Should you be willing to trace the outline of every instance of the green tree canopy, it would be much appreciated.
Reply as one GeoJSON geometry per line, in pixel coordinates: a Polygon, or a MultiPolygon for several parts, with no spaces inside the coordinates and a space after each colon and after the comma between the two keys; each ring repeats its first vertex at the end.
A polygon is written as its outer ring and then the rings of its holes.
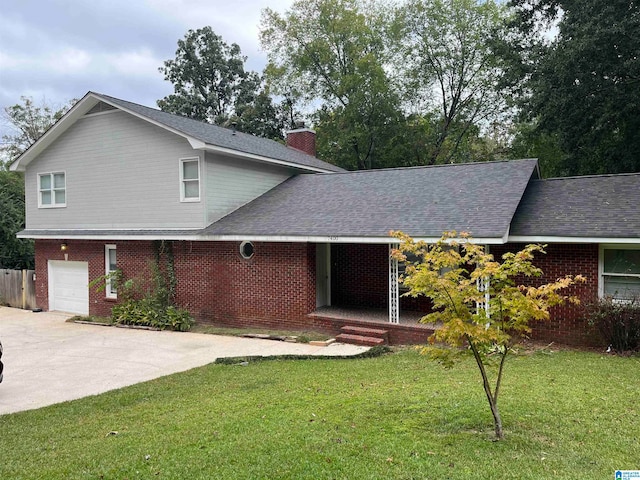
{"type": "Polygon", "coordinates": [[[208,26],[197,30],[189,30],[183,39],[178,40],[178,46],[174,59],[165,61],[163,66],[159,68],[165,79],[173,84],[174,92],[156,103],[164,111],[215,124],[229,126],[234,122],[239,130],[269,138],[282,138],[283,123],[277,107],[272,104],[271,98],[262,87],[262,78],[255,72],[245,70],[246,57],[242,55],[240,47],[234,43],[229,45],[208,26]]]}
{"type": "Polygon", "coordinates": [[[33,241],[16,238],[16,233],[25,228],[25,213],[24,180],[22,174],[0,168],[0,268],[11,269],[34,269],[34,254],[33,241]]]}
{"type": "Polygon", "coordinates": [[[379,168],[392,162],[393,152],[392,141],[401,123],[400,98],[385,67],[389,53],[384,14],[374,3],[356,0],[297,0],[283,16],[270,8],[263,11],[261,35],[262,46],[267,51],[270,63],[267,69],[268,80],[276,94],[291,95],[313,105],[320,105],[314,116],[315,126],[318,133],[318,155],[345,168],[356,169],[379,168]]]}
{"type": "Polygon", "coordinates": [[[12,132],[8,134],[3,135],[0,150],[0,168],[4,162],[7,167],[30,146],[37,140],[74,105],[75,99],[69,101],[61,107],[54,107],[44,101],[38,106],[31,97],[22,96],[19,103],[4,108],[4,117],[12,132]]]}
{"type": "Polygon", "coordinates": [[[502,71],[487,39],[488,32],[500,30],[506,11],[494,2],[478,2],[474,0],[434,1],[413,0],[400,4],[378,0],[312,0],[295,2],[289,11],[282,15],[267,8],[263,13],[261,39],[270,61],[266,77],[278,93],[297,92],[302,99],[316,108],[312,116],[318,135],[318,154],[346,168],[371,168],[467,161],[494,155],[490,142],[484,141],[485,131],[505,112],[495,79],[502,71]]]}
{"type": "Polygon", "coordinates": [[[404,72],[409,99],[422,112],[430,112],[435,120],[431,132],[429,157],[426,163],[449,163],[453,161],[467,161],[472,153],[465,146],[469,139],[478,138],[478,128],[489,127],[492,123],[506,120],[506,103],[497,81],[503,73],[503,63],[493,50],[493,44],[487,40],[492,35],[502,35],[507,10],[499,3],[492,0],[480,2],[474,0],[409,0],[399,10],[402,27],[400,55],[403,64],[397,67],[404,72]]]}
{"type": "Polygon", "coordinates": [[[624,0],[607,2],[596,0],[512,0],[517,35],[511,37],[512,50],[518,52],[518,63],[514,68],[523,96],[521,105],[524,118],[535,126],[535,132],[543,138],[556,137],[562,153],[549,173],[558,176],[571,175],[631,172],[640,171],[640,137],[637,133],[640,129],[640,11],[638,1],[624,0]],[[557,36],[551,41],[542,35],[540,25],[544,26],[557,23],[557,36]]]}

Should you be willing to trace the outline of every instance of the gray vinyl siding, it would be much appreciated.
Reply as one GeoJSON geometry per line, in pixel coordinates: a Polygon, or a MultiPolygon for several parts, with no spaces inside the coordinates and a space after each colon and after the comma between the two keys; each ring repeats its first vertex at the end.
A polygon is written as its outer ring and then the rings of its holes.
{"type": "Polygon", "coordinates": [[[207,223],[212,223],[268,191],[290,177],[293,173],[287,168],[239,159],[224,157],[207,153],[206,160],[206,173],[207,223]]]}
{"type": "Polygon", "coordinates": [[[26,213],[27,229],[124,229],[201,228],[205,226],[205,188],[201,184],[201,202],[180,203],[179,159],[196,156],[201,157],[201,177],[204,173],[202,152],[194,151],[186,140],[150,123],[123,112],[118,111],[94,115],[80,119],[28,166],[26,174],[26,213]],[[38,173],[66,172],[66,208],[38,208],[38,173]]]}

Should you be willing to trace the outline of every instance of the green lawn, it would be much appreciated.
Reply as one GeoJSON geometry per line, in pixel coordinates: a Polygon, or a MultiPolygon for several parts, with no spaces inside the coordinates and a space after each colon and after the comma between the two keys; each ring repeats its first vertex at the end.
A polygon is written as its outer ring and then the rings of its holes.
{"type": "Polygon", "coordinates": [[[140,479],[151,478],[192,479],[551,479],[613,479],[615,469],[640,469],[640,357],[621,358],[593,353],[567,351],[512,357],[506,368],[501,404],[506,440],[493,443],[491,416],[472,359],[449,371],[408,350],[376,358],[352,360],[295,360],[255,362],[247,366],[211,365],[98,396],[29,412],[0,416],[0,479],[140,479]]]}

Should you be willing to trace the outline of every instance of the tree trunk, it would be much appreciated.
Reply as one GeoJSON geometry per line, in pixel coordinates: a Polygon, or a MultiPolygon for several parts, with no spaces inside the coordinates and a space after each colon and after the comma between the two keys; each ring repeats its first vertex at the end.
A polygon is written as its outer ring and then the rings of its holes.
{"type": "MultiPolygon", "coordinates": [[[[501,419],[497,403],[497,394],[499,387],[499,383],[496,388],[496,396],[492,392],[488,377],[483,360],[476,346],[468,336],[467,340],[471,349],[482,377],[484,390],[493,416],[496,436],[496,440],[502,440],[504,437],[501,419]]],[[[503,361],[500,366],[503,367],[503,361]]]]}
{"type": "Polygon", "coordinates": [[[492,413],[494,420],[494,425],[496,437],[497,440],[503,440],[504,436],[501,419],[498,407],[496,402],[490,400],[490,405],[492,413]]]}

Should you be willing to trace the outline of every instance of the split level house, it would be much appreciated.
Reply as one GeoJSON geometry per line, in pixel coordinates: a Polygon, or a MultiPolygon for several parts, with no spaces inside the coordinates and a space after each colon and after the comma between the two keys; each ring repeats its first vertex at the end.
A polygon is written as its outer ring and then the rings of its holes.
{"type": "MultiPolygon", "coordinates": [[[[176,304],[189,310],[197,321],[221,325],[336,332],[345,324],[368,326],[384,322],[392,343],[424,342],[431,331],[415,321],[430,308],[425,299],[405,297],[398,281],[399,264],[388,255],[396,240],[388,235],[390,230],[401,230],[420,240],[436,241],[445,230],[466,231],[497,256],[532,242],[548,244],[547,253],[535,261],[545,272],[541,281],[550,281],[566,274],[583,274],[588,282],[570,288],[586,303],[606,295],[624,299],[640,293],[640,174],[630,174],[541,179],[536,159],[348,172],[315,157],[315,132],[302,128],[288,133],[287,145],[178,116],[90,91],[10,167],[26,174],[26,228],[17,236],[35,240],[37,305],[42,309],[107,316],[118,298],[115,289],[100,291],[88,286],[91,281],[118,268],[128,279],[147,271],[158,245],[171,249],[176,279],[176,304]]],[[[595,341],[579,306],[568,305],[554,309],[551,321],[535,325],[533,337],[578,345],[595,341]]]]}

